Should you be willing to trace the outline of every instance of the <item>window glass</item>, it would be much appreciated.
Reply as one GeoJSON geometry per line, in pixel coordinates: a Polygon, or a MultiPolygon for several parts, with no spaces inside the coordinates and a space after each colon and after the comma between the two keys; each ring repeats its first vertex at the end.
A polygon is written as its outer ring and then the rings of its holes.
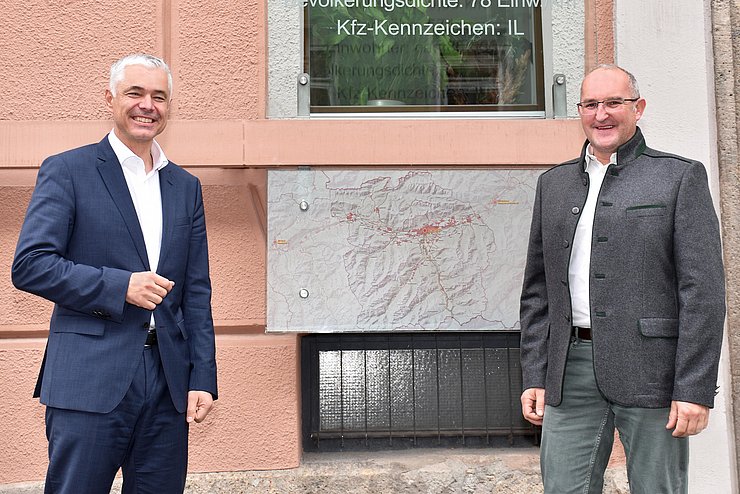
{"type": "Polygon", "coordinates": [[[306,71],[311,75],[311,103],[313,112],[432,111],[544,111],[540,0],[304,0],[306,11],[306,71]]]}

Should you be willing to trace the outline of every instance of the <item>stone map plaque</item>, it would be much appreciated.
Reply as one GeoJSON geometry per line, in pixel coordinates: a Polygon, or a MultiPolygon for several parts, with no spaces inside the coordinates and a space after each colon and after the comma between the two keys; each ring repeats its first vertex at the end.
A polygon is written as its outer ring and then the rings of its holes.
{"type": "Polygon", "coordinates": [[[268,171],[267,332],[322,332],[468,330],[510,330],[519,328],[519,298],[537,178],[542,170],[521,169],[389,170],[362,170],[310,169],[268,171]]]}

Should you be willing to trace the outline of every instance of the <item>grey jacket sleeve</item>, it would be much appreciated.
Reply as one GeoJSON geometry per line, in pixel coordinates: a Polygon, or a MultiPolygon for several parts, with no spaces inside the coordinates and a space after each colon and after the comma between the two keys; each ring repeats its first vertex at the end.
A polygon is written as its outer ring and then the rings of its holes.
{"type": "Polygon", "coordinates": [[[725,298],[724,275],[719,227],[709,191],[705,169],[701,163],[695,162],[683,173],[677,196],[674,223],[674,259],[676,268],[679,315],[679,326],[675,370],[673,400],[684,401],[713,406],[725,315],[725,298]]]}
{"type": "Polygon", "coordinates": [[[547,353],[549,330],[548,303],[541,223],[541,198],[542,176],[540,176],[537,186],[530,233],[520,306],[521,336],[521,363],[524,389],[535,387],[544,389],[545,385],[548,358],[547,353]]]}

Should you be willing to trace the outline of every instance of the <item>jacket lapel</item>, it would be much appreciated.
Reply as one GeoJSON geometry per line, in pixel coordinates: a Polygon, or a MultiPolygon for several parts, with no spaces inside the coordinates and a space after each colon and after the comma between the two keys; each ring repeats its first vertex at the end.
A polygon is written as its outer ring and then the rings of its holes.
{"type": "Polygon", "coordinates": [[[109,193],[120,212],[132,238],[136,249],[146,269],[150,269],[143,235],[128,187],[126,183],[122,168],[106,137],[98,145],[98,161],[97,168],[109,193]]]}
{"type": "Polygon", "coordinates": [[[177,196],[176,191],[177,190],[176,183],[172,173],[171,164],[161,169],[159,173],[163,220],[161,246],[158,264],[160,268],[163,266],[164,260],[169,250],[169,243],[172,237],[173,230],[177,206],[176,200],[177,196]]]}

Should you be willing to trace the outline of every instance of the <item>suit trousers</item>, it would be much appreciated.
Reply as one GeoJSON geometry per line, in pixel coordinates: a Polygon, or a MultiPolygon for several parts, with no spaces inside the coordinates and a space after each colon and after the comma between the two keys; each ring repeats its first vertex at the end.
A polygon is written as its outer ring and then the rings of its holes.
{"type": "Polygon", "coordinates": [[[673,438],[671,430],[666,430],[670,408],[653,409],[621,406],[606,400],[598,389],[593,367],[593,348],[591,342],[574,338],[570,346],[564,379],[562,403],[557,407],[546,406],[543,425],[541,451],[541,469],[546,494],[594,494],[602,492],[605,472],[611,453],[616,428],[625,451],[630,492],[636,494],[688,493],[688,438],[673,438]]]}
{"type": "Polygon", "coordinates": [[[117,407],[109,413],[94,413],[46,407],[46,431],[49,444],[49,463],[45,487],[45,494],[108,494],[119,467],[123,472],[123,494],[155,493],[160,494],[183,493],[187,468],[188,427],[184,413],[178,413],[171,401],[157,346],[144,348],[131,387],[117,407]]]}

